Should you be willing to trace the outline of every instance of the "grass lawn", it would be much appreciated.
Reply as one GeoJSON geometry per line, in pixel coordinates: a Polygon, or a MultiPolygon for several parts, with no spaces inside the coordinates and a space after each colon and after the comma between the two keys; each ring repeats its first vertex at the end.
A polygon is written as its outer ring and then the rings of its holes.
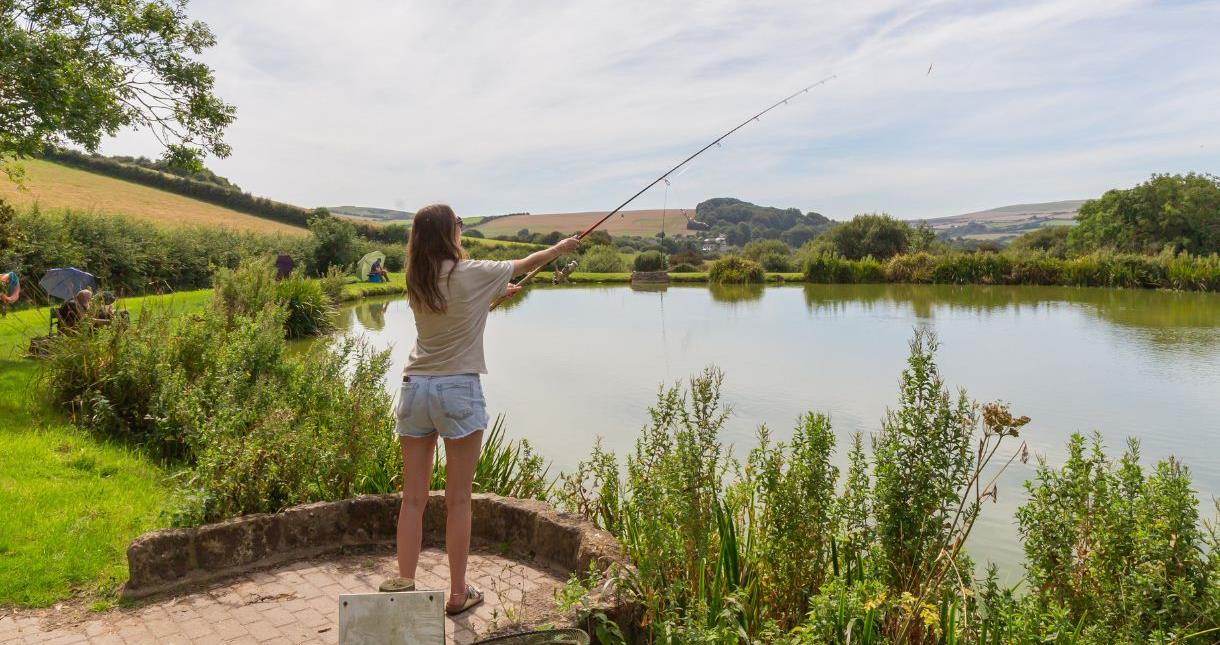
{"type": "MultiPolygon", "coordinates": [[[[160,516],[170,498],[166,469],[129,447],[96,438],[72,425],[65,415],[48,402],[39,383],[40,365],[22,357],[30,337],[46,333],[46,307],[13,312],[0,319],[0,459],[0,591],[0,605],[45,606],[77,594],[98,598],[103,606],[113,601],[112,593],[127,576],[125,554],[129,541],[140,534],[163,524],[160,516]]],[[[190,309],[200,307],[210,292],[204,291],[155,298],[156,302],[190,309]]],[[[139,312],[154,298],[123,301],[128,308],[139,312]]]]}
{"type": "MultiPolygon", "coordinates": [[[[40,383],[40,363],[23,357],[31,337],[47,333],[47,307],[12,312],[0,319],[0,447],[0,598],[0,605],[46,606],[73,596],[91,598],[101,607],[114,603],[114,591],[127,577],[125,551],[133,537],[166,524],[162,515],[171,501],[170,469],[129,446],[99,438],[74,426],[63,412],[48,401],[40,383]]],[[[149,307],[171,307],[183,313],[202,309],[211,297],[211,289],[121,300],[119,304],[134,316],[149,307]]],[[[389,284],[351,283],[344,286],[345,299],[403,292],[404,273],[390,274],[389,284]]]]}

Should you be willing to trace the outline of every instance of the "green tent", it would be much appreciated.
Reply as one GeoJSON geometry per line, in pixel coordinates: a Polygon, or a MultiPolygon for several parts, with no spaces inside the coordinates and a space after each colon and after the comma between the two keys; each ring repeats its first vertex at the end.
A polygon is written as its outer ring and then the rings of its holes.
{"type": "Polygon", "coordinates": [[[385,254],[379,251],[373,251],[363,256],[357,264],[357,275],[361,281],[367,281],[372,270],[375,264],[383,267],[385,262],[385,254]]]}

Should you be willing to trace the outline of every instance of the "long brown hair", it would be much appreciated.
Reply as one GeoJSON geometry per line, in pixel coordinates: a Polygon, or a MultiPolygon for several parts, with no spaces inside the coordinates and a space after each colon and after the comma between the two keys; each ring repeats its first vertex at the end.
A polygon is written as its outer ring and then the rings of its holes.
{"type": "Polygon", "coordinates": [[[455,240],[459,227],[459,220],[450,206],[443,204],[432,204],[419,209],[413,217],[407,249],[407,272],[406,277],[408,297],[412,307],[417,306],[434,313],[444,313],[447,309],[447,302],[439,286],[443,262],[452,261],[448,277],[465,254],[462,248],[455,240]]]}

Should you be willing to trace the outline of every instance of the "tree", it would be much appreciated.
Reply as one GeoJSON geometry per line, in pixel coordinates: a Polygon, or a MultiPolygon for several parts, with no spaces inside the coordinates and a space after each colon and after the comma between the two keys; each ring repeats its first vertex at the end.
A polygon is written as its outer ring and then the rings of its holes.
{"type": "Polygon", "coordinates": [[[626,271],[626,266],[622,258],[613,246],[599,244],[590,248],[584,253],[579,262],[580,270],[584,272],[599,273],[617,273],[626,271]]]}
{"type": "Polygon", "coordinates": [[[604,230],[599,229],[594,231],[584,238],[584,241],[596,245],[613,245],[613,240],[610,234],[604,230]]]}
{"type": "Polygon", "coordinates": [[[1030,251],[1043,252],[1055,257],[1062,258],[1067,257],[1068,242],[1071,226],[1056,225],[1043,227],[1029,232],[1013,240],[1010,245],[1011,249],[1017,251],[1030,251]]]}
{"type": "Polygon", "coordinates": [[[756,240],[746,244],[742,251],[742,257],[756,262],[760,262],[764,256],[777,254],[782,256],[786,256],[790,254],[790,249],[786,244],[778,240],[756,240]]]}
{"type": "Polygon", "coordinates": [[[827,233],[828,239],[842,256],[851,259],[859,259],[868,256],[883,260],[906,251],[909,243],[910,227],[905,223],[883,213],[857,215],[850,221],[836,227],[827,233]]]}
{"type": "Polygon", "coordinates": [[[355,226],[348,220],[331,215],[327,209],[319,208],[314,210],[308,226],[316,241],[314,253],[314,269],[318,275],[324,274],[332,265],[346,270],[359,259],[356,255],[359,249],[355,226]]]}
{"type": "Polygon", "coordinates": [[[781,234],[781,239],[791,247],[796,248],[800,247],[810,240],[814,239],[820,232],[811,226],[803,224],[798,224],[781,234]]]}
{"type": "MultiPolygon", "coordinates": [[[[193,168],[204,153],[225,157],[231,150],[223,140],[223,131],[234,119],[235,109],[213,94],[213,71],[195,58],[216,41],[207,24],[187,19],[184,0],[82,0],[55,2],[36,0],[6,0],[0,3],[0,161],[40,154],[47,145],[73,143],[96,152],[103,135],[113,135],[123,127],[148,128],[166,149],[166,160],[193,168]]],[[[19,171],[10,164],[3,164],[10,175],[19,171]]]]}
{"type": "Polygon", "coordinates": [[[1100,198],[1085,202],[1078,211],[1077,224],[1069,233],[1068,242],[1072,251],[1085,252],[1097,249],[1109,249],[1122,252],[1155,253],[1166,250],[1196,254],[1220,253],[1220,177],[1190,173],[1185,175],[1153,175],[1148,181],[1126,190],[1109,190],[1100,198]]]}
{"type": "Polygon", "coordinates": [[[910,230],[910,234],[909,247],[912,252],[931,252],[936,242],[936,234],[933,228],[929,225],[927,221],[921,221],[917,227],[910,230]]]}

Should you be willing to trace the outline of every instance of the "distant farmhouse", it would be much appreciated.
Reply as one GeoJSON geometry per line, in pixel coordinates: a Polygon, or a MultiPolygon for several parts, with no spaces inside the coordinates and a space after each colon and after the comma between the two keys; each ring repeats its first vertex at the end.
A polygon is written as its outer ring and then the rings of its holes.
{"type": "Polygon", "coordinates": [[[701,240],[701,250],[704,252],[716,252],[718,253],[727,251],[729,247],[726,237],[722,235],[714,238],[705,238],[701,240]]]}

